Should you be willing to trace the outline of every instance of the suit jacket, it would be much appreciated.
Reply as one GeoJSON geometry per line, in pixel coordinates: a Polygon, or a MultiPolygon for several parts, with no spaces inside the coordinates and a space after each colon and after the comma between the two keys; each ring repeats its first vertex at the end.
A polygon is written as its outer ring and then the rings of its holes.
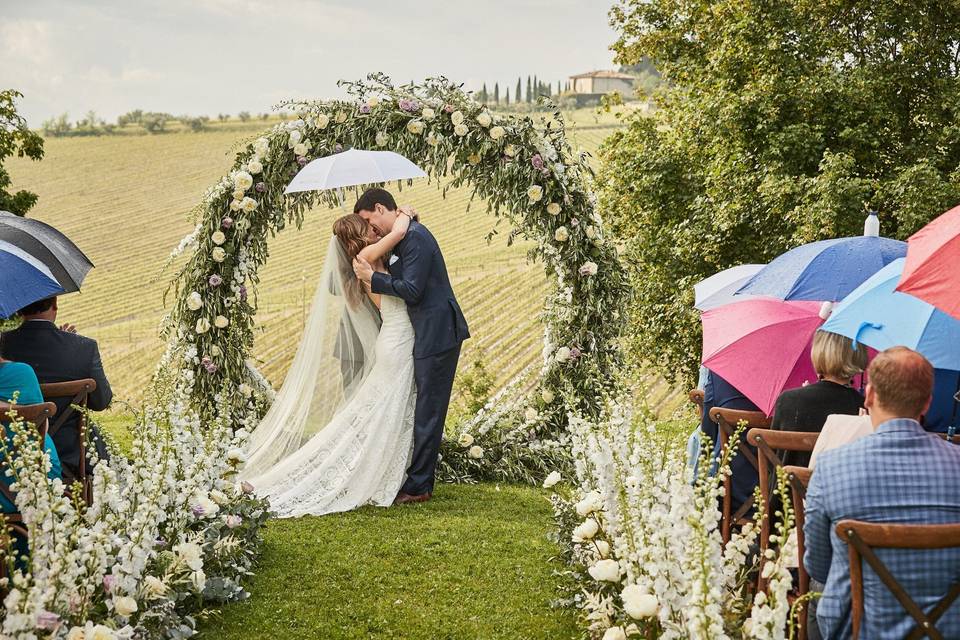
{"type": "MultiPolygon", "coordinates": [[[[809,385],[785,391],[777,399],[770,428],[787,431],[821,432],[828,416],[835,414],[858,415],[863,405],[863,398],[858,391],[850,387],[823,380],[809,385]]],[[[781,454],[782,464],[805,467],[809,465],[811,454],[806,452],[786,451],[781,454]]]]}
{"type": "MultiPolygon", "coordinates": [[[[26,321],[18,328],[0,335],[0,351],[6,359],[24,362],[32,366],[41,384],[91,378],[97,382],[97,388],[88,398],[88,409],[99,411],[107,408],[112,400],[112,392],[103,368],[98,346],[95,340],[76,334],[62,331],[51,321],[26,321]]],[[[74,469],[79,466],[80,452],[77,441],[78,416],[72,415],[52,438],[62,461],[65,465],[74,469]]],[[[70,404],[69,399],[57,400],[58,414],[66,411],[70,404]]]]}
{"type": "Polygon", "coordinates": [[[377,272],[373,273],[371,289],[375,293],[400,297],[406,302],[408,311],[415,333],[414,358],[424,358],[451,350],[470,337],[468,326],[455,297],[438,243],[426,227],[416,221],[412,221],[404,239],[395,247],[394,254],[398,259],[388,261],[389,274],[377,272]]]}
{"type": "MultiPolygon", "coordinates": [[[[940,524],[960,522],[960,448],[926,432],[914,420],[898,419],[881,424],[875,432],[845,446],[825,452],[819,456],[806,496],[805,523],[806,549],[803,563],[813,579],[826,584],[816,613],[820,629],[825,640],[848,638],[852,635],[848,548],[833,530],[838,522],[847,518],[878,523],[940,524]]],[[[876,554],[919,606],[927,612],[960,578],[960,548],[938,550],[876,549],[876,554]]],[[[905,638],[916,622],[901,606],[868,565],[863,562],[865,612],[862,638],[905,638]]],[[[948,638],[960,638],[960,604],[959,600],[939,619],[938,628],[948,638]]]]}

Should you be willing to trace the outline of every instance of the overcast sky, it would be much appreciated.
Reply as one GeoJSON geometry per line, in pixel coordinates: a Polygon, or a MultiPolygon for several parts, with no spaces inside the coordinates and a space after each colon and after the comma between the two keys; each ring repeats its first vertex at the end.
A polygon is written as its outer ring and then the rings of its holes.
{"type": "Polygon", "coordinates": [[[587,70],[613,67],[610,44],[616,39],[607,18],[610,0],[0,0],[0,88],[16,88],[25,95],[19,106],[33,128],[44,119],[67,111],[74,121],[91,109],[108,121],[133,108],[199,115],[265,111],[283,98],[318,98],[338,95],[337,79],[359,79],[372,71],[383,71],[400,83],[441,74],[477,90],[483,82],[515,85],[517,75],[535,74],[552,82],[587,70]]]}

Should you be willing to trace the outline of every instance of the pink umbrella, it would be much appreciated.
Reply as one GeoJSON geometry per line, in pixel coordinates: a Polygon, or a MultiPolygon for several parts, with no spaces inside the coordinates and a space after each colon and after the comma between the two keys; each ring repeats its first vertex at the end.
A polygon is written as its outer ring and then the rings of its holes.
{"type": "Polygon", "coordinates": [[[753,298],[712,309],[702,314],[703,332],[703,365],[726,380],[753,402],[766,414],[770,415],[781,392],[817,380],[810,354],[813,334],[824,321],[820,316],[821,303],[812,301],[788,301],[766,298],[753,298]]]}
{"type": "Polygon", "coordinates": [[[960,320],[960,274],[956,268],[960,259],[960,205],[941,215],[910,237],[904,269],[896,290],[907,293],[928,303],[960,320]]]}

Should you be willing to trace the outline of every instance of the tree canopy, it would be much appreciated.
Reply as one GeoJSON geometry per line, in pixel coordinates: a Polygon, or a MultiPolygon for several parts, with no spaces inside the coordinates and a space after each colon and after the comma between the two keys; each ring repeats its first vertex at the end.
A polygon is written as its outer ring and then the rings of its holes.
{"type": "Polygon", "coordinates": [[[3,166],[5,160],[11,156],[28,157],[34,160],[40,160],[43,156],[43,138],[29,129],[25,120],[16,110],[16,100],[23,95],[15,90],[1,90],[0,95],[0,210],[7,211],[22,216],[35,204],[38,195],[24,190],[10,192],[11,180],[8,172],[3,166]]]}
{"type": "Polygon", "coordinates": [[[638,113],[602,148],[601,201],[620,237],[632,239],[625,248],[636,285],[634,349],[645,359],[658,364],[678,379],[691,380],[700,353],[700,327],[692,306],[694,282],[735,264],[765,262],[802,242],[861,233],[866,210],[878,210],[884,235],[904,238],[960,199],[960,82],[960,7],[957,3],[829,0],[620,0],[609,15],[620,36],[614,46],[619,64],[631,66],[653,59],[664,80],[655,96],[658,109],[651,118],[638,113]]]}

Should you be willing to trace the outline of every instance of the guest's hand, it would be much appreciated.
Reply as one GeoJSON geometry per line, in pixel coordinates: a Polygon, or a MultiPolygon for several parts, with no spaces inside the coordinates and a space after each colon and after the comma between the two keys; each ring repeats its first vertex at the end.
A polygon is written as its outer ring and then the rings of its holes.
{"type": "Polygon", "coordinates": [[[353,266],[356,277],[362,282],[367,284],[371,283],[373,272],[372,266],[364,259],[360,257],[356,257],[353,262],[353,266]]]}
{"type": "Polygon", "coordinates": [[[65,332],[77,334],[77,329],[75,325],[68,323],[66,323],[60,326],[60,330],[65,332]]]}
{"type": "Polygon", "coordinates": [[[419,220],[419,215],[417,211],[410,205],[402,205],[398,207],[398,212],[408,217],[413,220],[419,220]]]}

